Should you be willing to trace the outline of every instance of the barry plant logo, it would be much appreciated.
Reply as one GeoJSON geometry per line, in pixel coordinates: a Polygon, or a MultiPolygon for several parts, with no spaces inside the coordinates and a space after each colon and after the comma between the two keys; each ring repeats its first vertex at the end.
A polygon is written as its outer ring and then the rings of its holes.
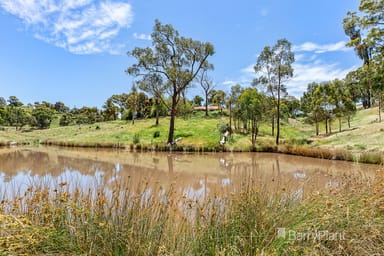
{"type": "Polygon", "coordinates": [[[328,230],[317,230],[297,231],[293,230],[282,227],[278,227],[280,228],[277,228],[277,238],[281,238],[286,239],[292,241],[311,241],[309,240],[316,241],[334,241],[347,240],[346,237],[345,231],[339,232],[331,232],[328,230]]]}

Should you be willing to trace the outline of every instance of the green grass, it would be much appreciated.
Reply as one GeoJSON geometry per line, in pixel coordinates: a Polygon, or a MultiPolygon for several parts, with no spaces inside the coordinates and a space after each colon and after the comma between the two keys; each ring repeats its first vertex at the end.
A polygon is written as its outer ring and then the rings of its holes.
{"type": "Polygon", "coordinates": [[[319,146],[323,148],[342,150],[347,150],[353,152],[360,153],[379,152],[383,153],[383,149],[382,145],[384,144],[383,123],[378,123],[378,107],[370,109],[358,111],[351,121],[351,129],[349,129],[346,122],[343,123],[342,132],[338,132],[338,122],[334,122],[335,127],[331,130],[335,133],[328,136],[321,136],[318,138],[314,139],[314,146],[319,146]]]}
{"type": "MultiPolygon", "coordinates": [[[[103,122],[90,125],[75,125],[63,127],[58,126],[55,122],[50,129],[42,130],[30,130],[16,131],[9,129],[5,131],[0,131],[0,142],[5,143],[13,141],[23,144],[36,144],[40,143],[73,146],[87,146],[91,147],[98,146],[116,147],[120,146],[125,147],[130,147],[134,144],[140,144],[141,147],[149,148],[156,147],[165,147],[168,135],[169,122],[169,118],[161,118],[159,127],[154,125],[154,119],[142,120],[136,120],[134,126],[131,122],[121,121],[103,122]],[[140,143],[133,143],[135,135],[140,138],[140,143]],[[153,136],[156,132],[159,136],[153,136]]],[[[181,148],[188,148],[196,150],[221,150],[219,143],[221,138],[219,132],[218,125],[222,123],[228,123],[229,121],[227,116],[214,113],[208,117],[203,116],[200,112],[186,119],[180,117],[176,119],[174,138],[179,140],[177,144],[181,148]]],[[[248,151],[251,146],[250,135],[238,134],[234,134],[226,145],[227,150],[235,150],[248,151]]],[[[282,140],[294,138],[303,138],[309,134],[307,131],[302,132],[302,127],[295,127],[288,124],[283,124],[281,135],[282,140]]],[[[259,139],[261,144],[265,143],[269,144],[273,139],[270,135],[270,129],[269,124],[262,124],[259,139]]]]}
{"type": "MultiPolygon", "coordinates": [[[[271,123],[267,122],[261,124],[256,143],[256,150],[252,147],[250,134],[233,133],[223,148],[219,143],[220,139],[219,125],[229,123],[229,116],[214,111],[209,117],[205,117],[203,113],[196,113],[186,118],[180,117],[176,118],[174,137],[177,141],[177,146],[173,146],[173,150],[184,151],[248,151],[253,150],[278,152],[308,156],[322,157],[325,151],[328,158],[344,160],[363,161],[370,163],[382,163],[384,158],[384,129],[382,124],[377,121],[377,108],[358,111],[351,121],[351,128],[347,127],[347,122],[343,119],[342,132],[338,132],[338,120],[332,120],[332,134],[324,135],[324,122],[320,123],[320,136],[314,136],[314,127],[304,122],[304,118],[281,120],[280,147],[275,147],[275,139],[271,134],[271,123]]],[[[119,121],[105,122],[88,125],[75,125],[64,127],[59,127],[56,119],[49,130],[35,130],[27,127],[21,131],[15,131],[14,128],[4,127],[0,132],[0,145],[6,145],[13,141],[19,144],[43,144],[63,146],[102,147],[120,147],[141,150],[169,150],[166,144],[169,126],[169,118],[161,118],[159,127],[154,125],[155,119],[136,120],[134,125],[129,121],[119,121]]]]}

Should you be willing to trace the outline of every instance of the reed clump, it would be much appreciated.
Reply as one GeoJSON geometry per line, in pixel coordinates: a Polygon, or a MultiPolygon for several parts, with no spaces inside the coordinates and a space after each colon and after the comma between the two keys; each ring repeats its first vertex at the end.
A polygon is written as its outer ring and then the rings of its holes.
{"type": "Polygon", "coordinates": [[[274,245],[279,255],[384,255],[384,175],[383,171],[379,171],[376,176],[375,180],[367,180],[364,178],[347,176],[343,177],[340,187],[331,189],[327,194],[323,192],[314,194],[310,197],[296,209],[294,214],[299,214],[289,228],[296,233],[293,239],[280,239],[275,240],[274,245]],[[304,239],[297,239],[299,235],[304,239]]]}
{"type": "Polygon", "coordinates": [[[68,181],[53,184],[49,182],[34,183],[23,192],[5,193],[0,196],[0,255],[197,255],[375,255],[384,255],[384,176],[382,170],[374,180],[367,180],[360,177],[345,176],[337,187],[320,191],[313,191],[302,197],[280,188],[269,188],[251,177],[245,178],[240,182],[197,197],[188,196],[173,182],[163,184],[144,178],[140,181],[131,180],[123,183],[117,179],[111,184],[92,184],[88,188],[80,187],[68,181]],[[304,233],[324,231],[345,236],[332,239],[325,237],[310,237],[306,239],[293,239],[289,236],[282,236],[278,231],[282,228],[304,233]]]}

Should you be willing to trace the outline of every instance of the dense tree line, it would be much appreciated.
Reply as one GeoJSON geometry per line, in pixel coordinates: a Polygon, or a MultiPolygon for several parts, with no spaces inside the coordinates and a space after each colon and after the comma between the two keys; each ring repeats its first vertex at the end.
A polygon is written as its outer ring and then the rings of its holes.
{"type": "Polygon", "coordinates": [[[37,102],[33,104],[29,104],[26,106],[15,96],[10,96],[7,101],[2,97],[0,97],[0,124],[6,126],[14,126],[18,130],[27,125],[34,127],[41,128],[39,129],[49,128],[53,115],[57,108],[61,106],[60,103],[53,105],[47,102],[43,102],[41,103],[37,102]]]}
{"type": "Polygon", "coordinates": [[[326,133],[327,134],[332,132],[331,125],[332,120],[336,118],[339,123],[339,132],[341,132],[342,118],[346,119],[350,128],[350,119],[356,111],[356,97],[347,85],[346,81],[338,80],[337,79],[331,82],[313,83],[309,84],[301,99],[301,109],[306,115],[308,121],[315,124],[316,135],[319,135],[319,123],[324,121],[326,133]]]}
{"type": "MultiPolygon", "coordinates": [[[[138,92],[133,86],[133,90],[129,93],[116,94],[109,97],[105,102],[101,108],[84,106],[80,108],[69,108],[62,102],[51,103],[43,101],[42,103],[38,102],[26,104],[22,102],[15,96],[10,96],[7,100],[0,96],[0,126],[10,126],[15,127],[17,131],[26,126],[42,129],[50,128],[51,123],[56,117],[60,126],[91,124],[98,122],[121,120],[127,120],[134,122],[134,120],[164,116],[168,116],[167,108],[161,103],[157,102],[155,98],[150,98],[143,92],[138,92]]],[[[178,111],[176,115],[182,115],[183,111],[191,113],[192,111],[193,102],[185,98],[185,102],[178,111]]],[[[171,99],[164,99],[169,103],[171,99]]]]}

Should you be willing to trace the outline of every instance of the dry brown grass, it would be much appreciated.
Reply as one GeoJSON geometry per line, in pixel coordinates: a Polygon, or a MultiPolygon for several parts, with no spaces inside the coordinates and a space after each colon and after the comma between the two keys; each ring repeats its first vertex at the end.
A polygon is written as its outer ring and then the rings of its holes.
{"type": "Polygon", "coordinates": [[[345,175],[338,186],[327,190],[317,191],[303,199],[291,197],[282,189],[271,190],[249,177],[237,184],[234,190],[225,190],[209,195],[202,200],[186,198],[174,189],[174,184],[164,186],[147,179],[133,183],[116,183],[110,188],[99,186],[80,188],[64,181],[53,186],[41,183],[34,184],[23,194],[14,193],[9,199],[3,195],[0,204],[0,255],[173,255],[384,255],[384,171],[378,171],[375,179],[368,179],[357,176],[345,175]],[[280,227],[302,232],[311,232],[315,230],[325,230],[335,233],[345,233],[345,239],[312,239],[296,240],[278,237],[276,231],[280,227]]]}

